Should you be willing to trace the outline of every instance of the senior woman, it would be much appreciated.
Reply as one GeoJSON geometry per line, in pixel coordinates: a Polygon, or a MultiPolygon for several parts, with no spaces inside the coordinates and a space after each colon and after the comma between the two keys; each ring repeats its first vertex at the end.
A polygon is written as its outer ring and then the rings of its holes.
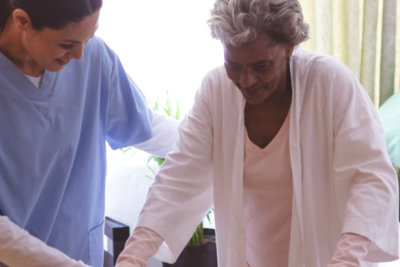
{"type": "Polygon", "coordinates": [[[395,260],[398,256],[397,187],[396,175],[387,156],[383,132],[375,110],[367,94],[348,68],[333,58],[304,50],[297,45],[308,38],[308,26],[304,23],[300,3],[295,0],[217,0],[211,12],[210,25],[213,37],[220,39],[224,49],[225,66],[213,70],[206,76],[199,90],[193,107],[180,126],[180,138],[173,152],[169,154],[150,191],[134,232],[118,261],[117,267],[145,266],[148,259],[154,254],[163,261],[173,262],[181,252],[196,226],[210,207],[214,205],[218,253],[218,267],[263,267],[288,266],[292,267],[375,266],[375,262],[395,260]]]}

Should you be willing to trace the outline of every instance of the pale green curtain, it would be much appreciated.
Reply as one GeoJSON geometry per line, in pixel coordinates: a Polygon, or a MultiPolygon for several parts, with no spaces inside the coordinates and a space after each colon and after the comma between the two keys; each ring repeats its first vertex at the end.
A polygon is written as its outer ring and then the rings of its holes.
{"type": "Polygon", "coordinates": [[[312,50],[332,55],[346,64],[353,71],[369,94],[377,107],[395,92],[399,90],[400,72],[400,29],[400,0],[300,0],[306,21],[310,26],[311,38],[302,45],[312,50]]]}

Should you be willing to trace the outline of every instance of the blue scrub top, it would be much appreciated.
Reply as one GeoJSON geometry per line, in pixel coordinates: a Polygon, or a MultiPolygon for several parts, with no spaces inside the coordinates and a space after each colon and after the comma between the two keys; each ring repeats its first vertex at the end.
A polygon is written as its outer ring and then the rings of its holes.
{"type": "Polygon", "coordinates": [[[147,140],[152,136],[151,127],[151,113],[141,92],[125,72],[117,56],[99,38],[93,38],[85,47],[83,59],[73,60],[62,70],[56,73],[45,71],[40,88],[36,88],[15,65],[0,53],[0,209],[0,213],[6,215],[14,222],[51,246],[59,249],[71,257],[96,267],[103,267],[103,227],[105,203],[105,140],[114,148],[126,147],[147,140]]]}

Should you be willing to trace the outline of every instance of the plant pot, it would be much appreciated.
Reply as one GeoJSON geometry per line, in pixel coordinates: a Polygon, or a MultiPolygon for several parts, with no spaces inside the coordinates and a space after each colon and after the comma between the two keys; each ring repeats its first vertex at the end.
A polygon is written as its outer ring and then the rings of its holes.
{"type": "MultiPolygon", "coordinates": [[[[217,267],[217,254],[216,245],[215,241],[200,246],[186,246],[174,264],[163,263],[163,267],[217,267]]],[[[210,237],[214,241],[215,239],[215,233],[214,229],[204,229],[204,234],[205,238],[210,237]]]]}

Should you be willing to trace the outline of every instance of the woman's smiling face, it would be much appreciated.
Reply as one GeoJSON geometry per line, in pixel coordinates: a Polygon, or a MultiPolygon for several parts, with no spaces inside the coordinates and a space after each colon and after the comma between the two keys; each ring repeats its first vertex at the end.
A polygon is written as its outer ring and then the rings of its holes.
{"type": "Polygon", "coordinates": [[[22,34],[22,41],[25,48],[32,61],[32,64],[36,64],[40,68],[55,72],[61,70],[72,58],[79,59],[83,56],[83,50],[84,46],[94,34],[97,29],[99,14],[99,10],[78,22],[71,22],[61,29],[56,30],[49,28],[44,28],[38,31],[33,28],[29,25],[25,28],[22,34]]]}
{"type": "Polygon", "coordinates": [[[268,99],[280,90],[280,85],[285,84],[287,77],[287,67],[288,61],[293,51],[293,47],[286,44],[278,43],[273,42],[267,35],[261,35],[253,42],[244,46],[236,47],[232,45],[224,44],[225,69],[229,78],[234,82],[241,92],[248,103],[254,105],[262,103],[268,99]]]}

